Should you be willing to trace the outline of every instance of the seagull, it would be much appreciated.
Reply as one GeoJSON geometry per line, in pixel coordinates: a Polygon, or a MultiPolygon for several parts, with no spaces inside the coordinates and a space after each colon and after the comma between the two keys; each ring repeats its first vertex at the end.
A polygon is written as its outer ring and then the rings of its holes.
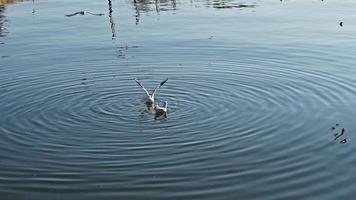
{"type": "Polygon", "coordinates": [[[154,96],[158,89],[164,84],[165,84],[168,79],[168,78],[163,81],[157,86],[156,87],[153,91],[152,93],[149,93],[145,87],[135,78],[136,79],[134,79],[139,86],[142,87],[142,88],[145,92],[148,98],[146,103],[149,104],[154,104],[154,96]]]}
{"type": "Polygon", "coordinates": [[[156,110],[155,117],[156,119],[160,117],[161,116],[162,116],[166,117],[168,104],[166,100],[163,104],[163,106],[161,106],[158,104],[155,105],[155,112],[156,110]]]}
{"type": "Polygon", "coordinates": [[[156,113],[163,113],[161,114],[167,113],[167,110],[168,104],[166,100],[163,104],[163,106],[161,106],[158,104],[157,103],[155,107],[156,113]]]}
{"type": "Polygon", "coordinates": [[[92,14],[90,15],[101,16],[105,14],[101,13],[97,13],[99,14],[88,12],[90,11],[81,11],[71,14],[65,15],[65,16],[70,17],[80,14],[78,15],[92,14]]]}

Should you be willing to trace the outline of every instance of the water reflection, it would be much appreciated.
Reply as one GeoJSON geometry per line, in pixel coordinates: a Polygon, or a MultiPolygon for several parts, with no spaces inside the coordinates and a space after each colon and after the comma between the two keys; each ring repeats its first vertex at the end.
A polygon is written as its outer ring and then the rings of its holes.
{"type": "Polygon", "coordinates": [[[138,25],[140,20],[140,12],[144,12],[155,11],[158,15],[160,12],[161,11],[165,11],[176,10],[176,5],[177,7],[176,0],[133,0],[133,3],[135,11],[136,25],[138,25]]]}
{"type": "Polygon", "coordinates": [[[136,0],[134,0],[135,15],[135,20],[137,22],[135,22],[137,26],[139,23],[140,17],[140,13],[138,5],[136,0]]]}
{"type": "Polygon", "coordinates": [[[256,6],[255,3],[251,4],[247,4],[244,2],[237,2],[234,0],[214,0],[212,1],[208,0],[207,2],[207,6],[219,9],[223,9],[240,8],[252,8],[256,6]]]}
{"type": "Polygon", "coordinates": [[[27,1],[29,0],[0,0],[0,5],[13,4],[14,3],[27,1]]]}
{"type": "Polygon", "coordinates": [[[35,2],[36,1],[32,0],[33,9],[32,10],[32,14],[35,14],[36,12],[35,6],[35,2]]]}
{"type": "MultiPolygon", "coordinates": [[[[5,37],[8,33],[5,27],[5,25],[7,21],[4,14],[5,10],[7,4],[11,4],[19,2],[24,2],[29,0],[0,0],[0,37],[5,37]]],[[[34,8],[33,10],[33,14],[35,12],[34,8]]],[[[35,1],[33,0],[32,0],[33,2],[35,1]]],[[[2,44],[1,42],[0,44],[2,44]]]]}
{"type": "Polygon", "coordinates": [[[2,37],[6,36],[6,31],[5,26],[6,20],[4,15],[5,7],[4,5],[0,5],[0,37],[2,37]]]}
{"type": "MultiPolygon", "coordinates": [[[[162,11],[172,11],[177,10],[177,4],[176,0],[133,0],[133,6],[135,11],[136,25],[139,24],[140,20],[141,12],[145,12],[147,13],[153,11],[155,11],[158,15],[162,11]]],[[[252,8],[256,7],[256,3],[255,2],[249,3],[233,0],[202,0],[204,1],[197,0],[195,1],[191,0],[190,4],[195,4],[195,3],[204,5],[208,7],[209,8],[210,7],[218,9],[229,9],[236,8],[241,9],[248,8],[252,8]]]]}
{"type": "Polygon", "coordinates": [[[129,46],[125,45],[127,46],[121,46],[117,47],[117,54],[118,58],[126,58],[126,55],[129,49],[135,49],[140,47],[138,46],[129,46]]]}
{"type": "MultiPolygon", "coordinates": [[[[144,11],[146,12],[154,10],[158,13],[161,11],[177,10],[177,5],[176,0],[134,0],[133,2],[136,10],[140,11],[144,11]]],[[[218,8],[216,9],[233,8],[251,8],[256,7],[255,2],[251,3],[249,3],[233,0],[206,0],[206,2],[204,1],[191,1],[191,3],[195,2],[196,3],[203,3],[209,7],[218,8]]]]}
{"type": "Polygon", "coordinates": [[[138,10],[143,11],[150,11],[154,10],[158,12],[163,11],[171,10],[175,10],[176,8],[176,0],[133,0],[134,5],[138,10]]]}
{"type": "Polygon", "coordinates": [[[112,39],[113,41],[116,37],[116,34],[115,23],[112,16],[113,11],[112,7],[112,3],[111,0],[108,0],[109,12],[109,18],[111,26],[112,35],[112,39]]]}

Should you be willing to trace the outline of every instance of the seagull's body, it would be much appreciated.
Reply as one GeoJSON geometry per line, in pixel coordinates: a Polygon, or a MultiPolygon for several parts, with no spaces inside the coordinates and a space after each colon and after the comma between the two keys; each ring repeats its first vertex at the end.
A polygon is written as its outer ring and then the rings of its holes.
{"type": "Polygon", "coordinates": [[[165,118],[167,117],[168,103],[165,101],[163,104],[163,106],[161,106],[157,104],[155,106],[155,111],[156,111],[155,115],[155,119],[161,118],[163,116],[165,118]]]}
{"type": "Polygon", "coordinates": [[[92,14],[90,15],[101,16],[105,14],[101,13],[97,13],[99,14],[88,12],[90,11],[78,11],[80,12],[76,12],[72,14],[65,15],[65,16],[70,17],[80,14],[78,15],[92,14]]]}
{"type": "Polygon", "coordinates": [[[157,86],[156,87],[151,93],[147,91],[147,90],[136,78],[134,79],[139,86],[144,90],[148,98],[147,97],[147,101],[146,104],[150,104],[153,105],[155,101],[155,94],[157,91],[168,79],[167,79],[163,81],[157,86]]]}
{"type": "Polygon", "coordinates": [[[163,106],[161,106],[158,104],[157,103],[155,107],[156,113],[161,113],[163,113],[161,114],[167,113],[168,103],[165,101],[163,104],[163,106]]]}

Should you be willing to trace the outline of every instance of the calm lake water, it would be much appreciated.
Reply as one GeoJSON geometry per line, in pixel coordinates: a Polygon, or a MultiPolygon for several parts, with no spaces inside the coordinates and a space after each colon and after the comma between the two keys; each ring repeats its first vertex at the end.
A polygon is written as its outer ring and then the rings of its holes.
{"type": "Polygon", "coordinates": [[[244,1],[224,0],[162,0],[157,2],[152,0],[66,1],[52,0],[0,5],[0,195],[2,200],[35,199],[198,199],[205,200],[228,199],[246,199],[281,200],[290,199],[327,200],[354,199],[356,192],[356,120],[356,0],[291,0],[287,1],[271,0],[244,1]],[[158,102],[169,101],[167,118],[155,119],[153,114],[145,105],[145,93],[133,80],[136,76],[148,88],[153,88],[165,78],[170,78],[155,96],[158,102]],[[83,10],[104,14],[103,16],[87,15],[64,16],[83,10]]]}

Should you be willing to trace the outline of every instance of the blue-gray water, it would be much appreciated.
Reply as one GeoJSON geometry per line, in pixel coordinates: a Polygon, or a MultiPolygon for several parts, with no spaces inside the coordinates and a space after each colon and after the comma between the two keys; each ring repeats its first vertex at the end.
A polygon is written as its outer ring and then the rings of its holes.
{"type": "Polygon", "coordinates": [[[0,199],[177,199],[247,199],[280,200],[291,199],[326,200],[353,199],[356,194],[356,137],[356,67],[356,2],[352,0],[297,0],[220,1],[216,0],[138,1],[121,0],[103,1],[90,1],[78,0],[69,1],[49,0],[0,5],[0,199]],[[159,102],[168,101],[170,110],[166,119],[154,120],[154,114],[145,107],[145,94],[132,79],[136,77],[151,89],[168,76],[168,81],[158,92],[156,97],[159,102]],[[64,16],[82,10],[104,14],[104,16],[83,15],[64,16]],[[337,138],[340,133],[344,127],[344,134],[337,138]]]}

